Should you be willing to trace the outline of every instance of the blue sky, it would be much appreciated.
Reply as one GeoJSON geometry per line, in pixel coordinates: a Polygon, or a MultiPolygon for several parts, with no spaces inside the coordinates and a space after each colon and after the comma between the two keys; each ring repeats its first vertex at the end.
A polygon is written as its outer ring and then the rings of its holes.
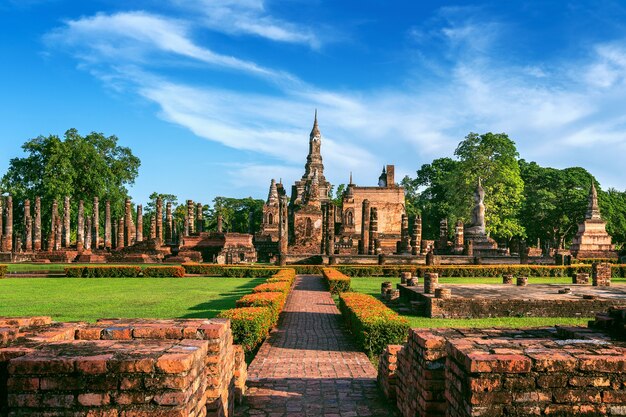
{"type": "Polygon", "coordinates": [[[144,201],[153,190],[208,203],[216,195],[265,198],[271,177],[280,178],[289,185],[302,175],[314,109],[318,108],[326,175],[333,184],[347,182],[351,170],[358,185],[375,185],[382,164],[396,164],[397,176],[413,175],[421,164],[449,155],[468,132],[506,132],[517,144],[522,157],[552,167],[582,166],[591,171],[604,187],[626,188],[623,172],[626,137],[626,3],[618,1],[517,1],[447,2],[443,1],[215,0],[132,1],[0,0],[0,173],[5,172],[10,158],[20,156],[23,141],[41,134],[61,134],[69,128],[117,135],[142,161],[139,177],[131,192],[136,201],[144,201]]]}

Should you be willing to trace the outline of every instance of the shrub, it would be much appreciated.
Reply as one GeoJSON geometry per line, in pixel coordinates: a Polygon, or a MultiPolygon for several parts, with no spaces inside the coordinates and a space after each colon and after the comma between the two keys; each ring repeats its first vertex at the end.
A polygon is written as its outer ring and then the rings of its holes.
{"type": "Polygon", "coordinates": [[[217,317],[230,319],[234,343],[241,345],[246,352],[251,352],[266,338],[273,324],[273,314],[271,308],[267,307],[243,307],[222,311],[217,317]]]}
{"type": "Polygon", "coordinates": [[[268,278],[282,270],[281,268],[275,267],[237,267],[221,265],[193,263],[183,263],[182,266],[187,274],[191,274],[209,276],[239,277],[262,278],[268,278]]]}
{"type": "Polygon", "coordinates": [[[0,265],[0,278],[3,278],[6,274],[8,271],[8,265],[0,265]]]}
{"type": "Polygon", "coordinates": [[[370,357],[376,357],[390,344],[401,344],[405,342],[410,325],[406,318],[400,316],[371,295],[347,292],[340,294],[340,310],[348,327],[359,345],[370,357]]]}
{"type": "Polygon", "coordinates": [[[327,283],[329,290],[332,294],[337,294],[349,291],[350,289],[351,282],[350,278],[337,270],[332,268],[323,268],[322,273],[327,283]]]}
{"type": "Polygon", "coordinates": [[[185,277],[185,269],[181,266],[152,266],[144,269],[143,272],[144,277],[185,277]]]}
{"type": "Polygon", "coordinates": [[[275,274],[270,278],[266,280],[267,283],[282,282],[289,282],[290,284],[291,285],[295,279],[296,275],[296,273],[294,269],[282,269],[275,274]]]}
{"type": "Polygon", "coordinates": [[[272,326],[277,323],[279,315],[283,308],[286,300],[286,294],[281,292],[259,292],[257,293],[248,294],[236,301],[236,307],[269,307],[272,311],[272,326]]]}
{"type": "Polygon", "coordinates": [[[83,267],[71,267],[65,268],[66,277],[102,278],[107,277],[107,278],[128,277],[138,277],[142,271],[139,266],[87,266],[83,267]]]}
{"type": "Polygon", "coordinates": [[[184,263],[181,265],[184,269],[186,274],[202,275],[209,276],[222,276],[223,265],[208,264],[204,264],[196,263],[188,262],[190,263],[184,263]]]}
{"type": "Polygon", "coordinates": [[[273,282],[271,283],[266,283],[258,285],[252,289],[253,293],[268,292],[278,292],[282,293],[286,295],[289,291],[292,285],[288,282],[273,282]]]}

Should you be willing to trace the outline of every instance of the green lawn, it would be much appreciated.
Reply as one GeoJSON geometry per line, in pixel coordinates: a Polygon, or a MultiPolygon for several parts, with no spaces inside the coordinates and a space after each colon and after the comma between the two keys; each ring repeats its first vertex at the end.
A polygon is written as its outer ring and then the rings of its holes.
{"type": "MultiPolygon", "coordinates": [[[[412,327],[426,328],[447,327],[474,327],[478,328],[485,327],[510,327],[514,328],[562,325],[586,325],[589,318],[557,318],[531,317],[525,318],[511,317],[476,319],[444,319],[421,317],[409,315],[404,315],[410,322],[412,327]]],[[[367,278],[351,278],[351,286],[353,291],[370,294],[376,297],[380,295],[381,282],[388,281],[392,282],[393,286],[400,282],[400,278],[380,277],[369,277],[367,278]]],[[[440,284],[501,284],[501,278],[439,278],[440,284]]],[[[529,277],[529,283],[548,283],[571,284],[571,278],[538,278],[529,277]]],[[[622,278],[614,279],[611,281],[624,283],[626,280],[622,278]]]]}
{"type": "Polygon", "coordinates": [[[59,321],[94,321],[99,318],[115,317],[130,318],[211,318],[223,310],[235,307],[235,300],[250,292],[253,287],[265,281],[264,279],[202,277],[198,278],[95,278],[82,279],[78,278],[10,278],[0,279],[0,316],[48,315],[59,321]]]}

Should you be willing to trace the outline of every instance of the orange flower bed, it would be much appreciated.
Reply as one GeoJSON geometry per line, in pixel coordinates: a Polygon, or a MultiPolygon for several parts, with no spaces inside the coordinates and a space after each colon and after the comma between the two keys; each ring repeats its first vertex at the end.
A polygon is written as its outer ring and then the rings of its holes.
{"type": "Polygon", "coordinates": [[[361,347],[370,357],[381,354],[388,344],[399,344],[405,341],[410,326],[408,320],[387,307],[380,301],[370,295],[350,292],[340,294],[340,310],[345,321],[361,347]]]}
{"type": "Polygon", "coordinates": [[[335,269],[331,268],[323,268],[322,273],[327,283],[329,290],[332,294],[337,294],[349,291],[351,284],[351,279],[347,276],[335,269]]]}
{"type": "Polygon", "coordinates": [[[268,292],[280,292],[285,294],[288,293],[291,287],[291,282],[273,282],[271,283],[267,283],[261,284],[253,288],[253,293],[268,292]]]}

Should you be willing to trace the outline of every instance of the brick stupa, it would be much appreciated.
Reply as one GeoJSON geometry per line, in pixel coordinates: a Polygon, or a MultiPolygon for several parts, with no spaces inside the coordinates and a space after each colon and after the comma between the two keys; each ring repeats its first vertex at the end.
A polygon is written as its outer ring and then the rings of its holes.
{"type": "Polygon", "coordinates": [[[606,224],[602,219],[598,203],[597,191],[593,182],[592,183],[589,198],[589,204],[585,219],[578,227],[578,231],[572,242],[570,249],[571,254],[578,259],[589,258],[617,258],[617,253],[612,242],[612,238],[606,231],[606,224]]]}

